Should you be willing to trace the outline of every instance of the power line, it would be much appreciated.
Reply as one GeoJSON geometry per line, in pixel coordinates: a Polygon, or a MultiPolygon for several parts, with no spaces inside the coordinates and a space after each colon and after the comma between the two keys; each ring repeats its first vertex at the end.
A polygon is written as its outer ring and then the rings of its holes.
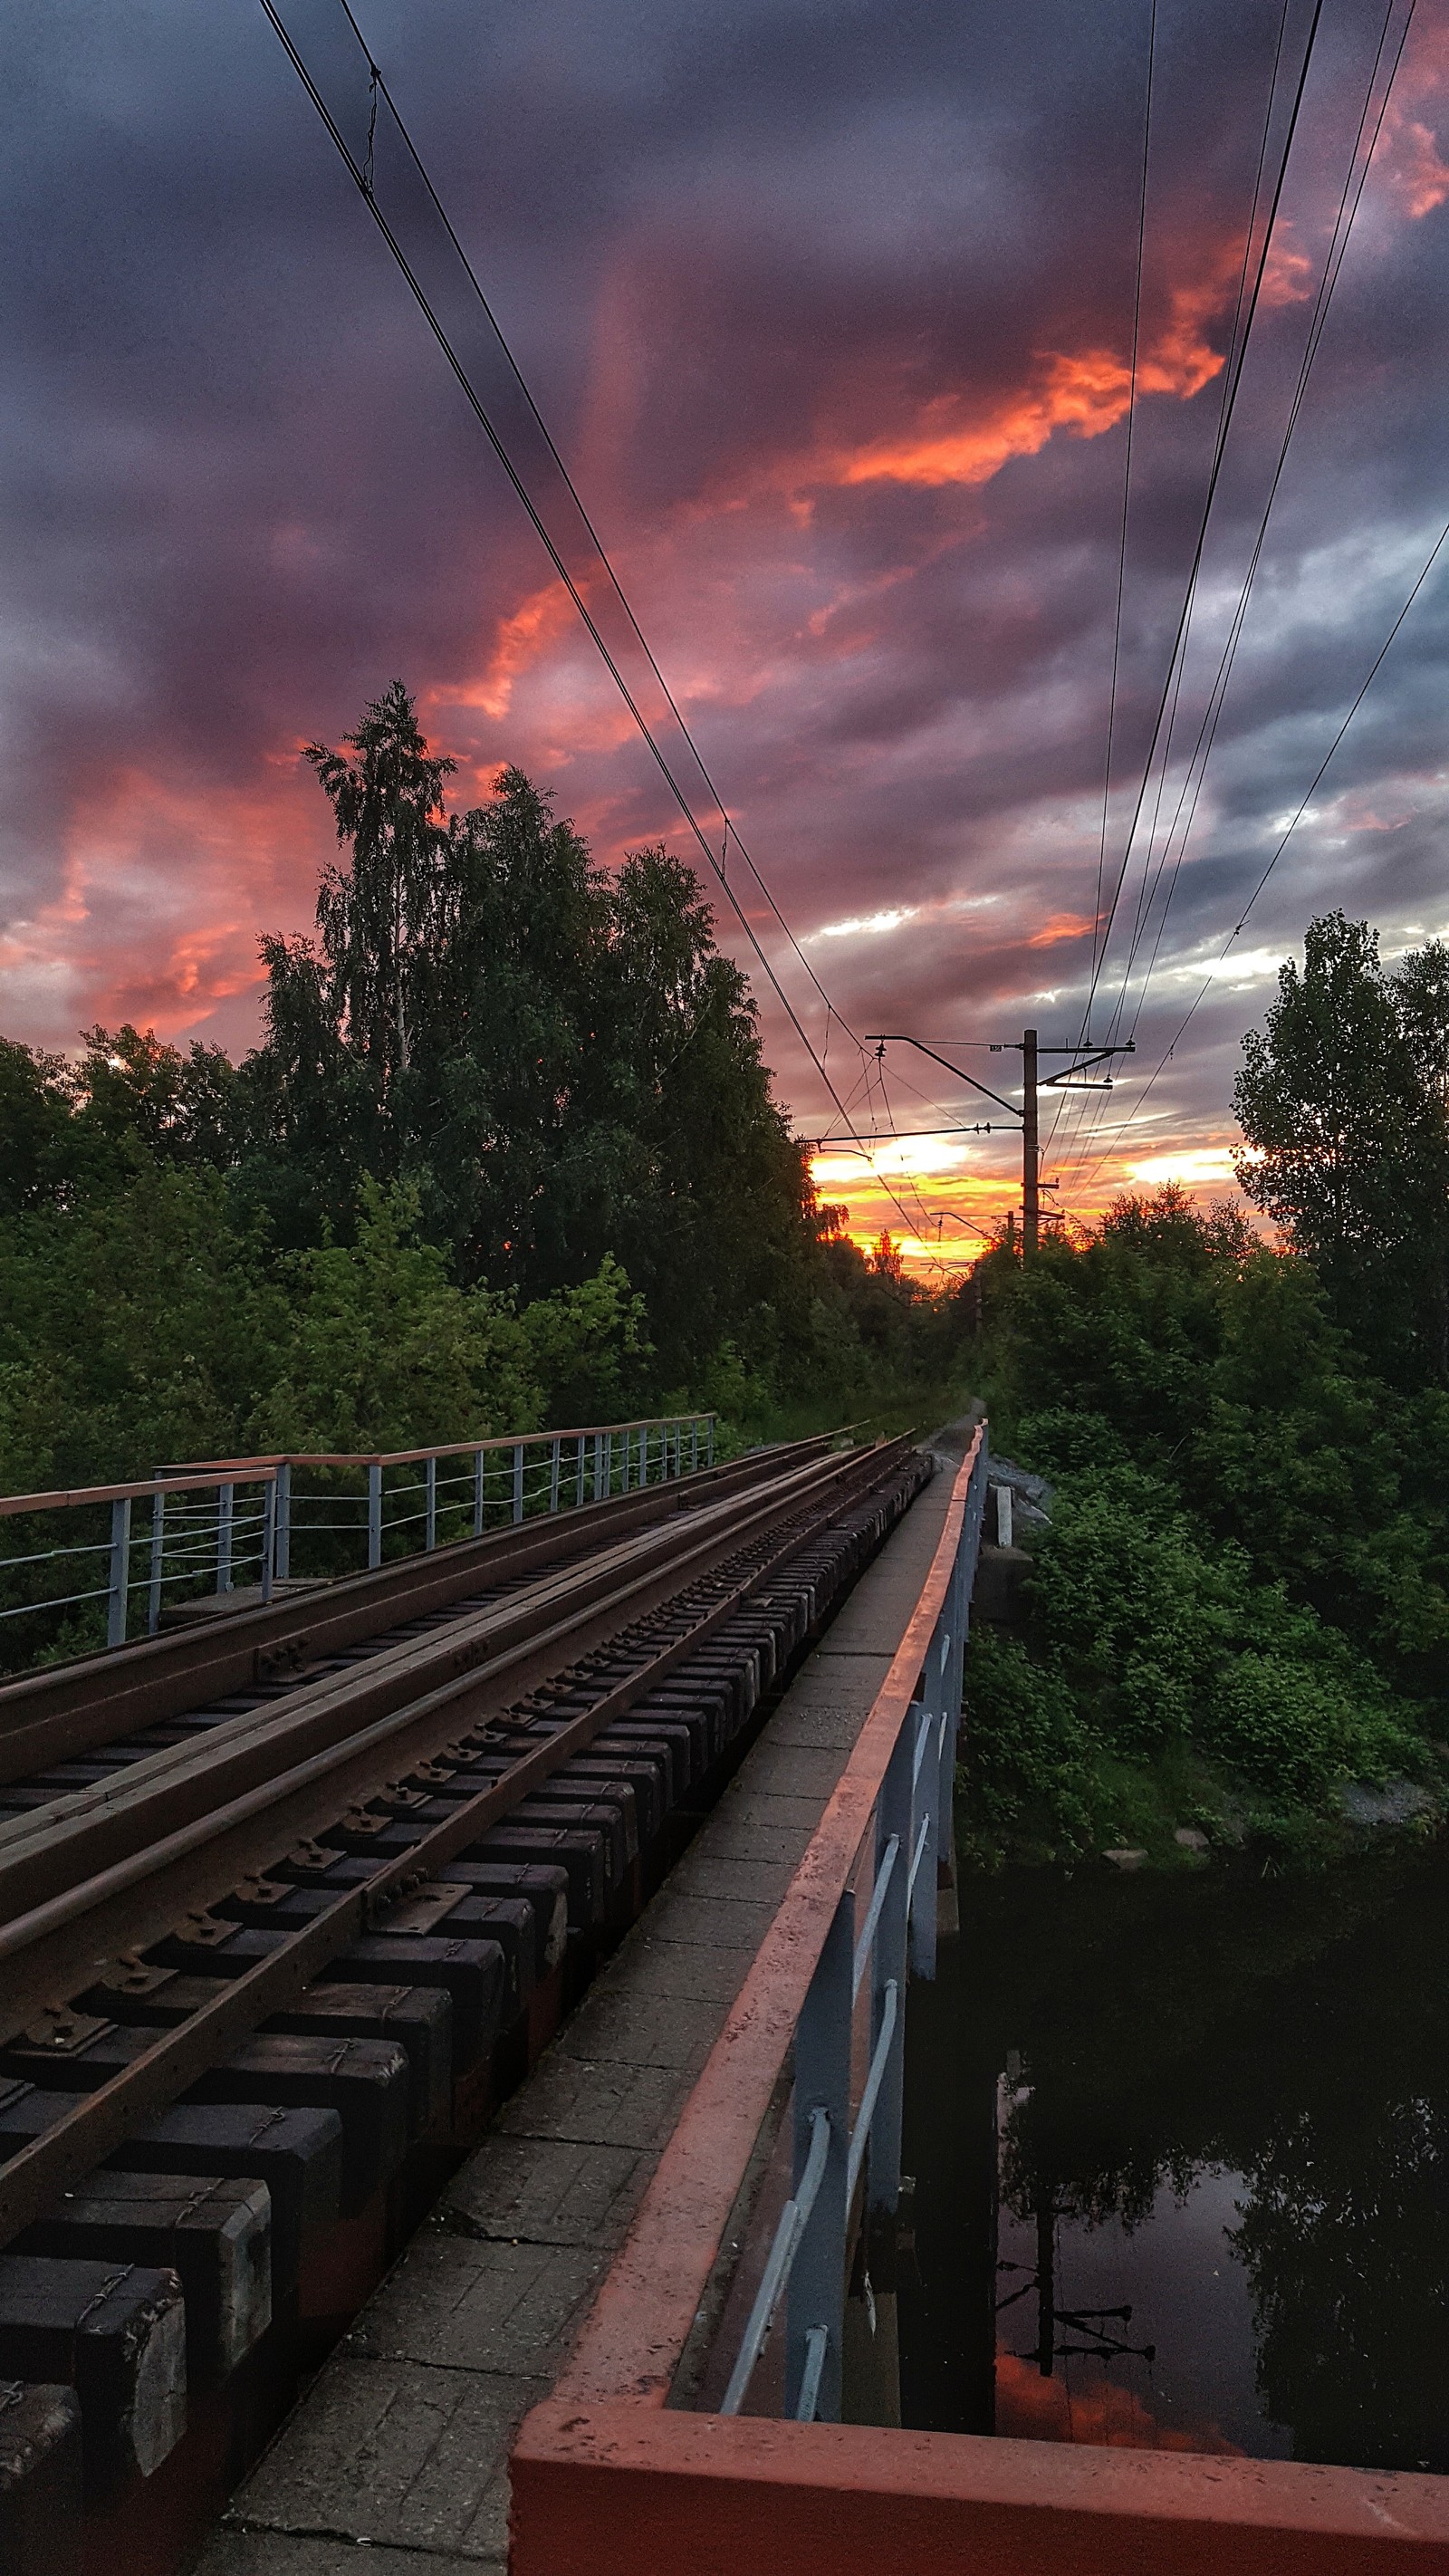
{"type": "Polygon", "coordinates": [[[1097,880],[1093,928],[1095,968],[1097,925],[1100,919],[1105,866],[1113,747],[1114,742],[1129,519],[1133,441],[1136,407],[1156,33],[1157,0],[1150,0],[1146,85],[1133,312],[1121,522],[1097,880]]]}
{"type": "MultiPolygon", "coordinates": [[[[1224,446],[1247,337],[1245,330],[1239,343],[1254,235],[1256,231],[1291,0],[1282,0],[1248,217],[1243,240],[1243,251],[1223,376],[1211,474],[1214,479],[1224,446]]],[[[1210,479],[1196,556],[1189,574],[1182,614],[1167,667],[1164,694],[1171,689],[1173,722],[1185,664],[1185,627],[1190,624],[1203,539],[1214,486],[1210,479]]],[[[1091,1010],[1111,928],[1111,914],[1104,932],[1101,928],[1101,865],[1093,924],[1093,958],[1091,984],[1082,1022],[1083,1041],[1089,1026],[1091,1010]]],[[[1116,908],[1153,763],[1163,714],[1160,705],[1130,825],[1112,911],[1116,908]]],[[[1070,1104],[1059,1099],[1047,1142],[1050,1151],[1065,1116],[1070,1119],[1070,1104]]],[[[1265,260],[1269,234],[1265,232],[1262,256],[1265,260]]]]}
{"type": "MultiPolygon", "coordinates": [[[[721,802],[676,702],[674,703],[674,698],[672,698],[672,693],[669,693],[669,688],[667,688],[667,683],[664,683],[664,678],[659,675],[659,666],[651,653],[613,568],[487,300],[478,278],[474,276],[474,268],[471,268],[471,263],[468,263],[468,258],[466,258],[466,252],[463,252],[463,247],[461,247],[461,242],[458,242],[458,235],[447,215],[411,137],[409,137],[409,131],[407,131],[407,126],[404,126],[388,87],[366,45],[357,21],[353,18],[353,10],[347,8],[347,0],[340,0],[340,8],[342,8],[342,15],[345,15],[345,21],[347,21],[347,28],[350,28],[350,33],[353,33],[353,39],[355,39],[355,44],[358,44],[358,49],[360,49],[360,54],[363,54],[363,59],[365,59],[365,64],[368,64],[368,85],[371,85],[371,100],[373,100],[373,113],[371,113],[371,121],[368,121],[368,155],[365,155],[363,165],[358,165],[358,160],[355,160],[355,155],[353,155],[353,149],[350,149],[350,144],[347,144],[347,139],[345,139],[345,134],[342,134],[342,129],[335,118],[314,78],[307,69],[304,59],[301,59],[301,52],[299,52],[299,46],[296,46],[275,0],[263,0],[263,9],[457,380],[469,408],[479,422],[480,427],[493,449],[539,541],[548,555],[548,562],[550,562],[707,861],[759,962],[759,966],[762,966],[762,971],[764,971],[764,976],[767,976],[767,980],[813,1066],[824,1084],[827,1094],[842,1121],[847,1121],[847,1126],[849,1126],[849,1110],[845,1107],[821,1057],[816,1052],[815,1047],[798,1017],[798,1012],[795,1012],[795,1007],[793,1007],[793,1002],[785,991],[732,885],[728,884],[728,876],[726,876],[726,866],[723,866],[723,858],[716,857],[686,795],[675,774],[656,740],[648,720],[631,689],[594,616],[592,616],[592,611],[589,611],[589,605],[587,605],[587,600],[584,600],[584,595],[582,595],[582,590],[579,590],[579,585],[577,585],[577,580],[574,580],[574,574],[571,573],[473,382],[441,318],[378,202],[378,193],[376,193],[376,155],[373,155],[373,139],[376,139],[376,98],[380,95],[401,137],[404,147],[407,147],[407,155],[409,155],[409,160],[412,160],[412,165],[414,165],[414,170],[417,170],[417,175],[420,175],[420,180],[422,180],[422,185],[425,185],[425,191],[427,191],[427,198],[430,198],[430,204],[432,204],[432,209],[435,209],[435,214],[438,214],[440,222],[443,222],[443,229],[445,229],[445,234],[448,234],[450,244],[463,265],[463,273],[466,273],[466,278],[468,278],[468,286],[474,289],[474,296],[476,296],[476,301],[479,301],[479,308],[486,314],[486,319],[489,319],[489,325],[492,325],[492,332],[494,332],[494,337],[497,337],[497,343],[499,343],[499,348],[502,348],[503,356],[537,426],[548,447],[548,453],[560,472],[654,675],[679,724],[679,730],[689,745],[698,770],[700,770],[700,775],[703,775],[703,781],[705,781],[705,786],[708,786],[708,791],[710,791],[710,799],[713,799],[715,806],[718,806],[718,811],[721,811],[721,823],[726,824],[726,841],[722,846],[728,850],[728,840],[734,840],[756,879],[812,980],[818,994],[821,994],[821,999],[824,999],[824,1005],[826,1005],[826,1012],[829,1012],[829,1018],[837,1020],[857,1048],[860,1048],[860,1038],[854,1036],[854,1030],[849,1028],[849,1020],[844,1018],[844,1012],[837,1011],[808,959],[800,956],[800,947],[721,802]]],[[[916,1231],[916,1220],[882,1175],[874,1176],[904,1225],[913,1234],[916,1231]]],[[[829,1020],[826,1020],[826,1028],[829,1028],[829,1020]]],[[[865,1048],[862,1048],[862,1056],[865,1056],[865,1048]]],[[[870,1157],[867,1157],[867,1162],[870,1162],[870,1157]]]]}
{"type": "MultiPolygon", "coordinates": [[[[723,826],[721,857],[715,871],[722,875],[725,854],[732,840],[830,1016],[855,1036],[825,989],[733,823],[686,720],[666,680],[609,555],[518,364],[508,340],[442,202],[380,68],[374,62],[348,0],[338,0],[368,65],[370,82],[387,107],[420,180],[458,258],[519,391],[576,508],[639,647],[706,784],[723,826]]],[[[363,194],[371,194],[371,172],[363,194]]]]}
{"type": "MultiPolygon", "coordinates": [[[[1144,769],[1124,847],[1123,859],[1101,937],[1101,960],[1105,957],[1171,691],[1173,670],[1183,643],[1201,566],[1208,527],[1260,295],[1324,2],[1316,0],[1299,71],[1242,334],[1230,371],[1193,558],[1144,769]]],[[[1100,973],[1100,962],[1094,967],[1082,1023],[1084,1035],[1088,1028],[1100,973]]]]}
{"type": "MultiPolygon", "coordinates": [[[[478,392],[434,304],[378,202],[374,155],[375,115],[370,121],[367,155],[361,166],[273,0],[260,3],[370,213],[633,721],[729,903],[762,970],[842,1120],[849,1118],[829,1073],[789,999],[655,734],[478,392]]],[[[479,284],[346,1],[337,1],[366,64],[373,101],[381,96],[520,389],[577,506],[636,636],[641,631],[479,284]]],[[[643,646],[727,831],[748,859],[647,645],[643,646]]],[[[802,959],[830,1013],[859,1045],[844,1016],[831,1003],[808,961],[802,959]]],[[[883,1181],[881,1186],[911,1231],[915,1221],[883,1181]]]]}
{"type": "MultiPolygon", "coordinates": [[[[1396,1],[1389,0],[1317,293],[1297,382],[1246,578],[1155,877],[1149,886],[1151,843],[1117,1012],[1125,1005],[1126,987],[1164,870],[1196,765],[1197,776],[1148,971],[1134,1016],[1134,1031],[1144,1002],[1185,852],[1245,620],[1249,598],[1260,563],[1268,525],[1307,388],[1414,13],[1416,0],[1410,0],[1366,153],[1359,167],[1359,154],[1373,104],[1373,94],[1396,1]],[[1344,221],[1351,188],[1354,200],[1344,221]]],[[[1171,728],[1161,776],[1171,760],[1171,728]]]]}
{"type": "MultiPolygon", "coordinates": [[[[1156,1084],[1239,935],[1313,797],[1395,639],[1449,537],[1449,521],[1446,521],[1375,659],[1339,727],[1311,783],[1280,838],[1220,952],[1137,1102],[1139,1111],[1156,1084]]],[[[1097,1167],[1081,1178],[1081,1187],[1087,1187],[1104,1157],[1099,1157],[1097,1167]]]]}
{"type": "MultiPolygon", "coordinates": [[[[1110,1027],[1119,1025],[1135,960],[1186,804],[1187,811],[1143,984],[1136,1003],[1129,1033],[1135,1035],[1158,960],[1243,630],[1252,589],[1261,562],[1269,521],[1326,323],[1414,15],[1416,0],[1410,0],[1375,115],[1373,102],[1396,1],[1388,0],[1327,248],[1287,420],[1249,563],[1155,875],[1151,874],[1156,815],[1151,829],[1131,942],[1110,1027]],[[1367,151],[1360,155],[1371,116],[1373,120],[1367,151]]],[[[1071,1148],[1079,1167],[1087,1162],[1100,1121],[1088,1119],[1084,1135],[1071,1148]]],[[[1171,724],[1159,780],[1158,805],[1171,756],[1171,724]]]]}

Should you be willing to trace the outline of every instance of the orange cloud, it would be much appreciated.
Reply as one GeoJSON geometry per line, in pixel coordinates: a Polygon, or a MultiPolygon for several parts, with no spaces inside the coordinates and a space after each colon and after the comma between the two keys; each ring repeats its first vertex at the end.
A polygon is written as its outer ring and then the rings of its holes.
{"type": "Polygon", "coordinates": [[[1417,221],[1436,209],[1449,195],[1449,166],[1440,156],[1436,134],[1423,121],[1397,116],[1391,138],[1390,181],[1410,218],[1417,221]]]}
{"type": "MultiPolygon", "coordinates": [[[[985,483],[1013,458],[1037,454],[1059,428],[1084,439],[1102,435],[1125,416],[1131,397],[1131,369],[1114,351],[1094,348],[1076,353],[1042,353],[1033,384],[1006,397],[983,416],[967,416],[962,396],[942,394],[928,403],[910,429],[817,459],[813,478],[847,487],[881,479],[926,486],[985,483]]],[[[1139,359],[1138,393],[1166,393],[1187,401],[1220,371],[1225,360],[1207,341],[1204,324],[1221,302],[1221,281],[1213,280],[1172,290],[1168,321],[1139,359]]]]}
{"type": "Polygon", "coordinates": [[[1307,300],[1313,290],[1313,263],[1306,254],[1291,249],[1275,240],[1265,264],[1259,299],[1266,306],[1284,306],[1307,300]]]}
{"type": "Polygon", "coordinates": [[[331,844],[320,800],[290,752],[267,760],[256,792],[218,796],[212,783],[173,785],[138,766],[109,776],[77,804],[68,827],[55,892],[11,925],[0,951],[8,994],[45,1044],[72,1045],[82,1022],[133,1020],[173,1039],[198,1030],[222,1004],[238,1002],[237,1028],[248,1033],[252,1015],[244,1001],[264,980],[257,952],[258,933],[310,917],[317,860],[331,844]]]}
{"type": "Polygon", "coordinates": [[[1449,166],[1440,154],[1436,127],[1445,114],[1449,80],[1449,29],[1440,26],[1420,28],[1387,108],[1376,157],[1402,210],[1413,220],[1421,220],[1449,198],[1449,166]]]}
{"type": "Polygon", "coordinates": [[[1062,2377],[1043,2378],[1034,2363],[999,2348],[996,2361],[996,2433],[1001,2436],[1105,2446],[1243,2457],[1242,2447],[1228,2440],[1212,2421],[1166,2425],[1155,2417],[1134,2385],[1115,2382],[1104,2372],[1094,2385],[1069,2387],[1062,2377]]]}
{"type": "Polygon", "coordinates": [[[499,620],[493,651],[482,675],[459,686],[439,686],[428,692],[428,703],[476,707],[497,721],[510,713],[515,685],[565,629],[572,627],[576,613],[560,581],[554,579],[527,597],[513,613],[499,620]]]}
{"type": "Polygon", "coordinates": [[[1027,947],[1033,949],[1046,947],[1090,935],[1094,928],[1093,917],[1060,914],[1053,916],[1024,942],[1027,947]]]}

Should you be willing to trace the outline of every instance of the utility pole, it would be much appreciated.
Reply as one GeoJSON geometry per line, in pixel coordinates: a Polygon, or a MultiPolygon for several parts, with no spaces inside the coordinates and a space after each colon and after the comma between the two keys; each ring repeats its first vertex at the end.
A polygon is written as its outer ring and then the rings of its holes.
{"type": "Polygon", "coordinates": [[[1016,1051],[1019,1043],[1023,1064],[1023,1097],[1021,1109],[920,1039],[901,1032],[870,1034],[880,1056],[888,1043],[909,1044],[1021,1122],[1023,1146],[1023,1260],[1035,1257],[1039,1243],[1041,1188],[1055,1188],[1055,1183],[1043,1184],[1040,1177],[1038,1060],[1041,1053],[1070,1059],[1063,1070],[1046,1078],[1046,1088],[1112,1089],[1111,1076],[1097,1076],[1093,1069],[1109,1063],[1117,1056],[1136,1052],[1133,1041],[1096,1048],[1088,1038],[1073,1046],[1039,1046],[1037,1029],[1027,1028],[1020,1042],[990,1042],[990,1052],[1016,1051]]]}
{"type": "Polygon", "coordinates": [[[1039,1134],[1037,1069],[1038,1041],[1035,1027],[1024,1030],[1022,1043],[1023,1087],[1022,1137],[1023,1149],[1023,1258],[1029,1260],[1037,1253],[1039,1238],[1039,1134]]]}

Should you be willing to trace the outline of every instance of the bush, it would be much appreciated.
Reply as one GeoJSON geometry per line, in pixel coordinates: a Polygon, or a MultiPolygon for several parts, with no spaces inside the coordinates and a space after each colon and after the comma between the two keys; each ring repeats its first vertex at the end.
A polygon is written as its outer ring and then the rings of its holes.
{"type": "Polygon", "coordinates": [[[1172,1738],[1185,1738],[1242,1613],[1246,1567],[1237,1551],[1209,1549],[1160,1481],[1125,1465],[1065,1478],[1057,1486],[1051,1527],[1041,1538],[1031,1590],[1031,1642],[1064,1683],[1098,1740],[1122,1755],[1150,1755],[1172,1738]]]}
{"type": "Polygon", "coordinates": [[[1047,1861],[1088,1847],[1092,1829],[1093,1743],[1060,1679],[1032,1658],[1020,1644],[979,1623],[971,1632],[967,1650],[962,1745],[962,1822],[966,1847],[978,1862],[995,1866],[1009,1848],[1047,1861]]]}
{"type": "Polygon", "coordinates": [[[1220,1676],[1211,1695],[1201,1731],[1204,1749],[1244,1779],[1276,1796],[1315,1802],[1339,1779],[1375,1782],[1422,1767],[1425,1746],[1337,1674],[1305,1661],[1249,1651],[1236,1655],[1220,1676]]]}

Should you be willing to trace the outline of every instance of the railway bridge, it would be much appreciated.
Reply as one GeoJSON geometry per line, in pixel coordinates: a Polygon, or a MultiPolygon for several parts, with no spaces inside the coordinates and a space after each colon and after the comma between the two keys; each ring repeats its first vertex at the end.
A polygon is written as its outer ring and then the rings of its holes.
{"type": "Polygon", "coordinates": [[[365,2545],[400,2576],[711,2576],[714,2570],[1258,2571],[1449,2568],[1449,2505],[1436,2479],[901,2431],[891,2308],[907,1995],[953,1922],[952,1806],[963,1655],[987,1489],[987,1428],[973,1417],[926,1442],[799,1442],[722,1460],[704,1416],[364,1458],[209,1460],[83,1494],[9,1497],[1,1622],[34,1653],[89,1618],[109,1640],[0,1684],[0,2566],[18,2576],[334,2576],[365,2545]]]}

